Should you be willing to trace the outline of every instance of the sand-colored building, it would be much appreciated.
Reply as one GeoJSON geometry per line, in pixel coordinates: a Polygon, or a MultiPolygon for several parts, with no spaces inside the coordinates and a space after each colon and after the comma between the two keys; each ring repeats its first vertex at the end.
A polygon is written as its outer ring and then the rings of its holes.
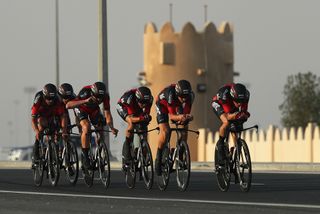
{"type": "MultiPolygon", "coordinates": [[[[195,99],[192,110],[195,119],[190,125],[191,129],[207,128],[214,131],[218,129],[219,123],[211,108],[211,101],[212,97],[222,85],[233,81],[234,65],[233,30],[230,24],[224,21],[218,29],[212,22],[206,23],[203,30],[198,33],[192,23],[186,23],[183,27],[181,33],[175,32],[174,28],[169,21],[163,25],[159,32],[154,23],[149,23],[145,25],[144,36],[144,71],[148,82],[155,98],[161,90],[168,85],[176,82],[181,79],[185,79],[190,81],[195,93],[195,99]]],[[[192,160],[197,160],[198,150],[196,137],[190,134],[189,143],[192,160]]],[[[158,133],[151,133],[149,136],[152,149],[155,155],[157,145],[158,133]]],[[[150,127],[156,127],[156,113],[154,107],[152,113],[153,120],[150,127]]],[[[175,138],[172,138],[173,142],[175,138]]]]}

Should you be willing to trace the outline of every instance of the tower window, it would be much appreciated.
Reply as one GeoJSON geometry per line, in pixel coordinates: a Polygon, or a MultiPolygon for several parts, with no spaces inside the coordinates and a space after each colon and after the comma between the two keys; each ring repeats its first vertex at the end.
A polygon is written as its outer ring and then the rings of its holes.
{"type": "Polygon", "coordinates": [[[174,43],[169,43],[161,42],[160,45],[160,62],[161,64],[170,65],[174,65],[175,61],[175,48],[174,43]]]}

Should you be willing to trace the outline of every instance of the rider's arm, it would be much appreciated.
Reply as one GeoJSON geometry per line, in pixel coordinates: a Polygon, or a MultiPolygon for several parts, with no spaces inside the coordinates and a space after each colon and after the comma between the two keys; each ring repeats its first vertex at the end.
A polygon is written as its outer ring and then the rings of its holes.
{"type": "Polygon", "coordinates": [[[104,115],[106,120],[106,122],[109,127],[114,135],[117,135],[118,131],[115,127],[114,129],[113,120],[113,119],[110,109],[110,99],[109,94],[107,94],[104,99],[103,102],[104,111],[104,115]]]}
{"type": "Polygon", "coordinates": [[[36,134],[36,138],[38,138],[39,132],[40,131],[38,125],[38,118],[39,110],[41,102],[40,100],[40,96],[37,94],[35,98],[34,102],[31,109],[31,118],[32,116],[31,123],[32,127],[36,134]]]}
{"type": "Polygon", "coordinates": [[[128,115],[126,118],[126,119],[127,122],[136,123],[140,122],[144,119],[140,117],[136,117],[132,115],[128,115]]]}
{"type": "Polygon", "coordinates": [[[81,100],[77,100],[77,99],[69,101],[66,105],[67,110],[68,109],[72,109],[84,104],[85,104],[91,101],[91,97],[89,97],[89,98],[81,100]]]}
{"type": "Polygon", "coordinates": [[[238,113],[239,112],[234,112],[236,113],[226,113],[227,120],[235,120],[238,113]]]}
{"type": "Polygon", "coordinates": [[[176,112],[175,107],[171,106],[173,107],[169,106],[168,109],[169,115],[169,119],[177,122],[181,122],[183,123],[187,120],[191,121],[192,119],[193,121],[193,117],[190,113],[191,109],[191,105],[189,102],[188,106],[187,104],[184,110],[184,114],[176,114],[176,112]]]}
{"type": "Polygon", "coordinates": [[[249,112],[247,112],[241,111],[243,112],[227,113],[226,115],[228,120],[247,120],[250,116],[249,112]]]}
{"type": "Polygon", "coordinates": [[[36,116],[32,116],[31,123],[33,129],[36,133],[39,132],[38,123],[38,121],[36,120],[38,120],[36,116]]]}
{"type": "Polygon", "coordinates": [[[106,110],[105,108],[104,113],[106,120],[106,122],[109,127],[114,135],[117,135],[118,131],[115,127],[114,129],[113,122],[113,118],[110,110],[106,110]]]}
{"type": "Polygon", "coordinates": [[[61,126],[63,134],[67,134],[67,128],[68,124],[67,113],[65,112],[60,116],[61,122],[61,126]]]}

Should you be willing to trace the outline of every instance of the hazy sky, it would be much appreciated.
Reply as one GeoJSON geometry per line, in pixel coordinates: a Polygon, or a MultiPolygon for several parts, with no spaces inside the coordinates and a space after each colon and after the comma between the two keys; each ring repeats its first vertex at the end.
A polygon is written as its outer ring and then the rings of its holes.
{"type": "MultiPolygon", "coordinates": [[[[240,76],[234,80],[248,84],[251,95],[249,110],[252,116],[247,125],[257,123],[263,128],[267,128],[269,124],[280,126],[280,112],[278,108],[283,99],[283,89],[287,76],[301,72],[311,71],[320,76],[320,30],[319,25],[320,15],[319,11],[320,5],[319,0],[262,0],[170,0],[108,0],[108,7],[109,71],[111,102],[112,110],[116,126],[123,130],[124,126],[115,110],[115,103],[124,91],[137,84],[137,73],[143,69],[143,37],[144,25],[150,21],[154,22],[159,30],[169,18],[169,4],[173,3],[173,24],[176,31],[181,32],[182,26],[187,22],[191,21],[199,32],[204,29],[204,4],[208,5],[208,12],[207,19],[218,26],[224,21],[230,21],[234,27],[235,70],[240,72],[240,76]]],[[[34,96],[24,92],[24,88],[31,86],[39,90],[48,82],[55,82],[55,0],[0,0],[0,69],[1,75],[0,84],[2,96],[0,109],[1,115],[0,125],[2,146],[16,145],[20,146],[29,145],[28,137],[30,122],[30,106],[34,96]]],[[[98,0],[60,0],[60,67],[61,77],[60,82],[70,82],[77,91],[83,86],[97,81],[98,57],[98,0]]]]}

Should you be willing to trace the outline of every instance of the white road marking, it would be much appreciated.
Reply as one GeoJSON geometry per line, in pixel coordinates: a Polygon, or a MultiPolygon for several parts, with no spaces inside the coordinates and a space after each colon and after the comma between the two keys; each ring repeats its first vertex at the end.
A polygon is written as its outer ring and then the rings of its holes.
{"type": "Polygon", "coordinates": [[[266,184],[262,183],[251,183],[252,186],[264,186],[266,184]]]}
{"type": "Polygon", "coordinates": [[[32,192],[24,191],[14,191],[0,190],[0,193],[16,194],[33,195],[55,196],[60,197],[77,197],[88,198],[109,199],[128,200],[145,201],[149,201],[170,202],[174,202],[197,203],[215,204],[230,205],[235,205],[250,206],[269,207],[273,207],[294,208],[318,209],[320,209],[320,205],[297,204],[275,203],[252,202],[229,201],[201,200],[182,199],[168,198],[154,198],[132,197],[115,196],[99,195],[93,195],[75,194],[53,193],[32,192]]]}

